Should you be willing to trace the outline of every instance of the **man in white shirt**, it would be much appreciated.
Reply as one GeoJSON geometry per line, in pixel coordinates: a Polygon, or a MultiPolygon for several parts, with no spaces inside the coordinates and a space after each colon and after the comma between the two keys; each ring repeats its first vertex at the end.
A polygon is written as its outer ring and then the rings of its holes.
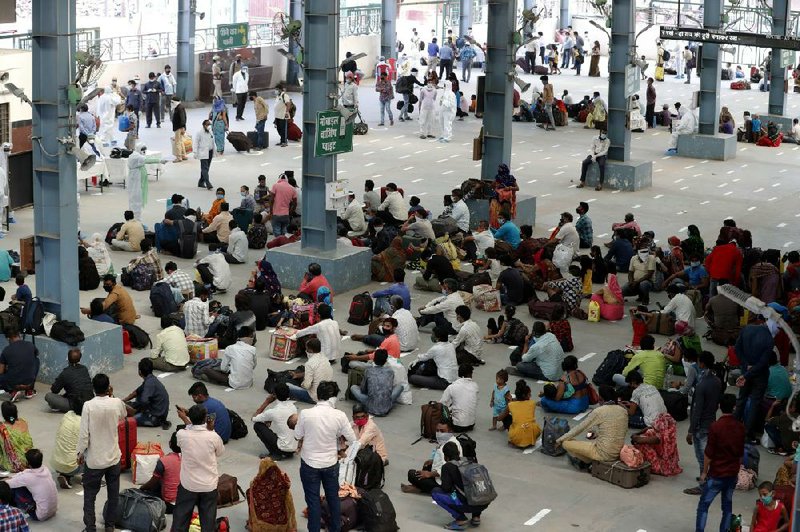
{"type": "Polygon", "coordinates": [[[489,222],[486,220],[481,220],[478,225],[478,227],[464,238],[464,248],[467,252],[468,256],[470,256],[470,247],[474,245],[475,258],[481,258],[485,256],[485,253],[488,248],[493,248],[495,243],[494,237],[489,228],[489,222]]]}
{"type": "Polygon", "coordinates": [[[237,111],[236,116],[236,121],[244,120],[243,113],[247,100],[249,89],[249,75],[247,66],[242,66],[240,70],[233,75],[231,83],[232,91],[236,96],[236,107],[237,111]]]}
{"type": "Polygon", "coordinates": [[[448,332],[442,328],[436,326],[432,332],[436,343],[425,353],[418,355],[417,360],[410,368],[409,382],[415,386],[432,389],[443,390],[457,379],[458,367],[455,347],[448,340],[448,332]]]}
{"type": "Polygon", "coordinates": [[[560,243],[573,249],[573,254],[578,252],[580,245],[580,240],[578,232],[573,223],[573,218],[572,213],[562,212],[559,225],[560,229],[554,238],[560,240],[560,243]]]}
{"type": "Polygon", "coordinates": [[[696,309],[691,299],[683,293],[681,285],[670,284],[666,289],[667,294],[670,300],[666,306],[661,311],[661,313],[674,313],[676,322],[680,321],[684,321],[693,329],[695,328],[696,314],[696,309]]]}
{"type": "Polygon", "coordinates": [[[230,267],[226,261],[224,255],[220,253],[211,253],[197,262],[197,269],[206,287],[218,291],[224,292],[231,286],[232,282],[230,267]]]}
{"type": "Polygon", "coordinates": [[[661,415],[668,413],[662,397],[659,391],[655,386],[643,382],[643,376],[637,371],[631,371],[626,377],[626,382],[633,390],[630,401],[621,403],[627,410],[630,417],[629,426],[635,428],[651,427],[656,418],[661,415]]]}
{"type": "Polygon", "coordinates": [[[365,190],[362,197],[364,205],[364,210],[368,212],[373,212],[377,211],[378,207],[381,203],[380,200],[380,196],[378,192],[374,190],[375,183],[370,179],[365,181],[365,190]]]}
{"type": "Polygon", "coordinates": [[[420,317],[417,321],[418,327],[423,327],[435,321],[436,326],[441,328],[450,334],[456,334],[461,325],[456,318],[456,308],[464,304],[463,300],[459,294],[456,279],[445,279],[440,284],[443,296],[437,298],[431,301],[419,309],[420,317]]]}
{"type": "MultiPolygon", "coordinates": [[[[43,459],[42,453],[39,449],[31,448],[24,455],[27,462],[27,467],[21,471],[7,479],[6,482],[12,490],[24,489],[29,492],[33,504],[24,502],[18,506],[29,514],[31,519],[42,522],[49,519],[56,514],[58,503],[58,494],[56,485],[51,472],[47,467],[42,465],[43,459]]],[[[16,529],[9,526],[8,530],[16,529]]]]}
{"type": "Polygon", "coordinates": [[[440,402],[449,408],[451,414],[454,432],[467,432],[472,430],[475,424],[479,390],[478,384],[472,380],[473,370],[471,365],[463,364],[458,367],[458,379],[448,386],[443,393],[440,402]]]}
{"type": "Polygon", "coordinates": [[[451,192],[452,203],[451,208],[451,217],[455,220],[459,230],[465,233],[469,232],[470,220],[470,215],[469,208],[463,200],[461,189],[453,189],[451,192]]]}
{"type": "Polygon", "coordinates": [[[360,203],[356,199],[355,193],[351,191],[348,196],[349,202],[341,219],[348,231],[347,236],[350,237],[357,237],[362,235],[366,232],[367,226],[365,215],[360,203]]]}
{"type": "Polygon", "coordinates": [[[254,345],[254,329],[248,326],[244,326],[239,329],[237,342],[227,347],[223,352],[220,370],[206,370],[205,374],[210,381],[236,389],[250,388],[253,384],[253,376],[257,361],[257,355],[254,345]]]}
{"type": "Polygon", "coordinates": [[[433,451],[431,459],[426,461],[421,470],[409,469],[407,476],[409,484],[401,483],[401,491],[405,493],[429,493],[434,489],[439,487],[439,483],[437,480],[441,475],[442,466],[446,463],[443,455],[442,448],[445,444],[452,442],[457,446],[460,456],[462,453],[462,448],[460,443],[456,437],[450,420],[441,419],[436,428],[436,436],[437,448],[433,451]]]}
{"type": "Polygon", "coordinates": [[[792,121],[792,126],[786,138],[800,145],[800,120],[796,118],[792,121]]]}
{"type": "Polygon", "coordinates": [[[471,320],[471,310],[467,305],[462,305],[456,308],[456,315],[461,326],[456,336],[451,342],[456,350],[457,360],[459,364],[480,365],[486,364],[482,357],[483,336],[480,326],[473,320],[471,320]]]}
{"type": "Polygon", "coordinates": [[[319,398],[315,407],[301,411],[295,429],[295,437],[301,441],[301,457],[300,476],[308,509],[308,530],[313,532],[320,531],[321,519],[320,484],[324,491],[329,509],[330,520],[328,530],[339,531],[341,526],[341,511],[338,493],[339,489],[339,463],[338,459],[339,441],[342,436],[347,444],[358,446],[357,439],[345,413],[334,408],[339,389],[335,382],[327,380],[320,383],[317,392],[319,398]]]}
{"type": "Polygon", "coordinates": [[[92,380],[95,397],[84,404],[81,419],[77,450],[79,464],[84,464],[82,485],[84,490],[84,525],[87,532],[96,532],[95,511],[95,501],[101,485],[101,479],[105,478],[107,489],[107,505],[104,509],[105,532],[114,532],[118,506],[121,451],[119,445],[118,423],[126,418],[127,412],[124,402],[118,398],[113,398],[113,392],[107,375],[99,373],[92,380]]]}
{"type": "Polygon", "coordinates": [[[332,308],[328,305],[323,303],[318,306],[318,312],[320,321],[297,332],[292,338],[295,339],[310,335],[316,335],[320,342],[322,354],[331,362],[336,360],[340,357],[341,349],[341,336],[338,322],[332,319],[332,308]]]}
{"type": "Polygon", "coordinates": [[[297,449],[297,442],[294,436],[294,431],[288,425],[289,418],[298,412],[294,402],[290,400],[289,387],[284,383],[280,383],[275,386],[274,393],[276,400],[274,406],[267,408],[264,404],[257,410],[252,418],[254,425],[254,431],[267,449],[269,453],[260,455],[260,458],[269,457],[275,461],[279,461],[293,456],[297,449]]]}
{"type": "MultiPolygon", "coordinates": [[[[333,372],[330,362],[321,352],[321,345],[319,340],[315,338],[311,338],[306,343],[306,350],[308,357],[303,372],[292,372],[293,380],[302,379],[301,387],[293,384],[287,384],[292,399],[308,403],[313,404],[317,401],[317,389],[320,383],[324,381],[329,381],[333,379],[333,372]]],[[[274,401],[274,395],[267,398],[267,405],[274,401]]]]}
{"type": "Polygon", "coordinates": [[[185,320],[185,327],[184,331],[187,336],[192,335],[205,337],[209,327],[213,321],[213,317],[210,315],[209,310],[208,298],[209,294],[207,288],[202,288],[197,291],[195,297],[184,303],[183,309],[185,320]]]}
{"type": "Polygon", "coordinates": [[[227,263],[232,264],[242,264],[247,261],[248,243],[246,232],[242,231],[235,220],[229,220],[230,233],[228,237],[228,243],[223,254],[227,263]]]}
{"type": "Polygon", "coordinates": [[[165,65],[164,70],[160,76],[159,81],[163,89],[161,112],[162,122],[166,113],[167,118],[170,118],[172,114],[172,98],[175,94],[176,86],[176,81],[174,75],[172,74],[170,65],[165,65]]]}
{"type": "Polygon", "coordinates": [[[205,407],[195,404],[185,413],[179,410],[179,417],[186,424],[186,428],[178,431],[176,438],[181,451],[180,482],[174,507],[172,529],[178,531],[187,531],[196,505],[202,530],[216,530],[218,470],[217,458],[224,452],[224,445],[221,438],[214,430],[214,422],[208,415],[205,407]]]}
{"type": "Polygon", "coordinates": [[[386,366],[392,369],[394,373],[394,384],[397,386],[401,386],[403,391],[395,401],[399,404],[409,405],[413,403],[412,391],[408,379],[408,375],[407,370],[399,360],[389,356],[386,366]]]}
{"type": "Polygon", "coordinates": [[[385,199],[377,208],[377,216],[381,218],[386,224],[398,226],[403,224],[408,219],[407,206],[402,194],[398,190],[396,183],[388,183],[385,188],[387,194],[385,199]]]}
{"type": "Polygon", "coordinates": [[[416,321],[411,312],[403,307],[404,303],[402,296],[395,295],[390,298],[390,304],[393,310],[391,317],[397,320],[398,324],[394,332],[398,336],[401,352],[410,352],[417,348],[419,340],[419,331],[417,327],[416,321]]]}
{"type": "Polygon", "coordinates": [[[183,371],[190,360],[187,343],[184,332],[179,326],[173,324],[158,333],[151,353],[151,357],[154,369],[167,372],[183,371]]]}

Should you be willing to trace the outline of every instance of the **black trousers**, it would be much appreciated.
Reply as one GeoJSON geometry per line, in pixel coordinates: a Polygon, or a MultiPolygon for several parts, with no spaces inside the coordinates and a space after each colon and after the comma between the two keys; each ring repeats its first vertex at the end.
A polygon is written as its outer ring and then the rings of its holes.
{"type": "Polygon", "coordinates": [[[654,127],[655,123],[655,103],[651,104],[646,104],[646,110],[645,117],[648,127],[654,127]]]}
{"type": "Polygon", "coordinates": [[[217,488],[209,492],[202,492],[198,493],[189,491],[179,484],[173,515],[173,519],[172,532],[187,532],[188,530],[194,508],[197,507],[201,528],[204,531],[216,531],[217,501],[218,493],[217,488]]]}
{"type": "Polygon", "coordinates": [[[153,117],[154,115],[158,126],[160,126],[161,121],[160,114],[160,106],[158,101],[155,102],[147,102],[145,107],[147,126],[149,127],[151,126],[153,117]]]}
{"type": "Polygon", "coordinates": [[[87,466],[84,470],[82,483],[84,490],[84,494],[83,519],[86,530],[90,532],[96,532],[95,502],[101,486],[101,479],[105,478],[107,490],[108,503],[105,509],[103,518],[106,525],[112,527],[115,523],[115,518],[117,511],[119,491],[120,466],[118,462],[116,465],[103,469],[92,469],[87,466]]]}
{"type": "Polygon", "coordinates": [[[236,119],[243,119],[243,113],[247,100],[247,92],[243,93],[236,93],[236,104],[237,110],[236,119]]]}
{"type": "Polygon", "coordinates": [[[606,164],[607,156],[600,156],[592,159],[588,157],[582,162],[581,175],[580,179],[581,183],[585,182],[587,172],[590,165],[595,161],[597,162],[599,169],[599,184],[603,185],[605,176],[605,168],[606,164]]]}
{"type": "Polygon", "coordinates": [[[288,123],[287,119],[281,119],[275,118],[274,123],[280,137],[280,143],[285,145],[288,141],[288,123]]]}
{"type": "Polygon", "coordinates": [[[404,224],[407,220],[399,220],[393,217],[391,213],[387,210],[376,211],[376,215],[388,225],[399,226],[404,224]]]}
{"type": "Polygon", "coordinates": [[[210,270],[209,264],[202,263],[197,265],[196,268],[204,284],[209,285],[213,285],[213,275],[210,270]]]}
{"type": "MultiPolygon", "coordinates": [[[[408,471],[407,477],[409,482],[424,493],[430,493],[434,488],[439,487],[439,484],[435,478],[428,478],[420,479],[416,477],[416,470],[412,469],[408,471]]],[[[425,471],[430,471],[432,467],[427,466],[422,469],[425,471]]]]}
{"type": "Polygon", "coordinates": [[[256,422],[253,427],[257,436],[265,446],[270,455],[277,456],[291,456],[292,454],[281,450],[278,445],[278,437],[264,422],[256,422]]]}
{"type": "Polygon", "coordinates": [[[533,73],[534,68],[536,64],[536,56],[537,56],[536,52],[525,51],[525,58],[530,70],[530,73],[533,73]]]}

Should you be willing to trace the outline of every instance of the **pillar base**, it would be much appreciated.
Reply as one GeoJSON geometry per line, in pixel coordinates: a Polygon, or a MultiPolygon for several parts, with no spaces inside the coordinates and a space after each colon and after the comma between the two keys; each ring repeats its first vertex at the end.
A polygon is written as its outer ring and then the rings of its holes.
{"type": "MultiPolygon", "coordinates": [[[[636,191],[642,189],[652,187],[652,161],[626,161],[628,162],[607,160],[605,170],[604,188],[627,191],[636,191]]],[[[588,169],[586,177],[586,186],[593,187],[597,185],[599,181],[599,169],[598,165],[593,163],[588,169]]]]}
{"type": "MultiPolygon", "coordinates": [[[[517,194],[517,200],[516,217],[513,221],[517,226],[528,225],[535,226],[536,210],[536,197],[522,194],[517,194]]],[[[483,199],[469,199],[464,201],[470,210],[470,229],[476,229],[481,220],[489,220],[489,207],[490,201],[483,199]]]]}
{"type": "Polygon", "coordinates": [[[329,252],[309,249],[302,249],[299,242],[286,245],[267,251],[266,257],[273,267],[283,287],[294,289],[298,289],[309,263],[315,262],[321,265],[323,274],[327,279],[335,292],[339,293],[363,286],[371,281],[371,260],[373,255],[370,248],[350,246],[337,242],[337,249],[329,252]]]}
{"type": "Polygon", "coordinates": [[[762,125],[765,129],[769,121],[774,122],[781,127],[781,131],[785,135],[792,130],[792,123],[793,117],[789,117],[780,115],[762,114],[761,113],[760,117],[762,121],[762,125]]]}
{"type": "Polygon", "coordinates": [[[682,157],[725,161],[736,157],[737,145],[736,135],[723,134],[719,133],[712,135],[693,134],[687,135],[678,135],[677,154],[682,157]]]}
{"type": "MultiPolygon", "coordinates": [[[[82,352],[81,363],[87,367],[91,375],[102,373],[110,374],[122,369],[124,358],[122,347],[122,330],[121,326],[81,318],[79,325],[85,336],[85,340],[77,346],[82,352]]],[[[49,337],[42,335],[36,336],[33,340],[39,352],[40,366],[37,382],[49,384],[53,383],[59,374],[67,365],[67,352],[72,346],[56,341],[49,337]]],[[[8,345],[6,337],[0,334],[0,351],[8,345]]],[[[25,340],[32,341],[31,337],[26,335],[25,340]]]]}

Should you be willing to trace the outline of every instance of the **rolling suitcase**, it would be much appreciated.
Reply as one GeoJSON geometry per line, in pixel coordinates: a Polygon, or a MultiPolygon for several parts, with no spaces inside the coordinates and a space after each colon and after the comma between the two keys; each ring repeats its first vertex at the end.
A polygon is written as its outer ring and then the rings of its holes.
{"type": "Polygon", "coordinates": [[[253,146],[248,138],[244,133],[240,132],[229,132],[227,136],[227,140],[233,145],[237,152],[247,151],[248,153],[253,146]]]}
{"type": "Polygon", "coordinates": [[[630,468],[621,461],[609,462],[593,461],[591,473],[593,477],[601,479],[620,487],[627,489],[642,487],[648,483],[650,479],[650,472],[651,466],[649,462],[645,462],[640,466],[636,468],[630,468]]]}
{"type": "Polygon", "coordinates": [[[287,127],[287,134],[288,140],[296,141],[300,141],[302,138],[302,132],[299,127],[295,124],[293,120],[290,120],[287,127]]]}
{"type": "Polygon", "coordinates": [[[119,446],[122,454],[120,461],[120,466],[123,471],[131,468],[131,455],[133,450],[137,444],[137,426],[135,418],[131,417],[127,417],[118,423],[119,446]]]}
{"type": "Polygon", "coordinates": [[[250,142],[253,147],[256,148],[260,148],[262,147],[258,145],[258,133],[255,131],[250,131],[246,133],[247,138],[250,142]]]}

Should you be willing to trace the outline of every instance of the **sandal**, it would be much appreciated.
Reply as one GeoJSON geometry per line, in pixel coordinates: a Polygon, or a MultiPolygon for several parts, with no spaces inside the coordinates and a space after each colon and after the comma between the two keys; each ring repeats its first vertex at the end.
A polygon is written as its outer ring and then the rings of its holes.
{"type": "Polygon", "coordinates": [[[460,524],[458,521],[454,520],[453,521],[444,526],[443,528],[449,530],[466,530],[466,525],[464,524],[460,524]]]}
{"type": "Polygon", "coordinates": [[[481,518],[479,517],[472,517],[470,521],[470,525],[473,527],[479,527],[481,523],[481,518]]]}

